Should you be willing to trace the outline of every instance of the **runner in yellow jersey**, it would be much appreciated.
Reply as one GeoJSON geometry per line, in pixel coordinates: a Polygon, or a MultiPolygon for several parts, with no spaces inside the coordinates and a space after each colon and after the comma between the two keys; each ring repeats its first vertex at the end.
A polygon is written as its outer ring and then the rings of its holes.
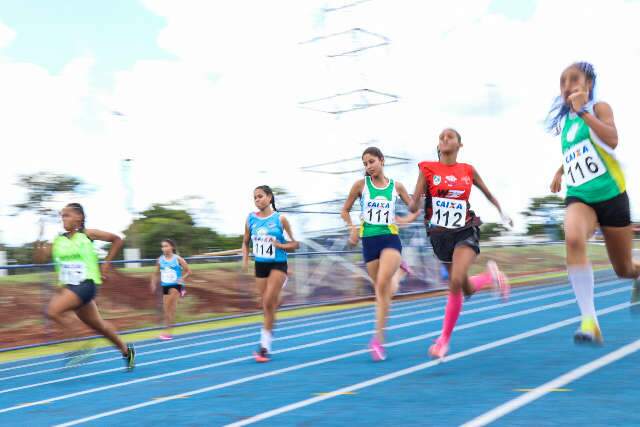
{"type": "Polygon", "coordinates": [[[555,193],[560,191],[563,176],[567,185],[565,227],[565,238],[567,250],[567,264],[569,279],[573,287],[582,317],[581,326],[573,337],[577,343],[602,343],[603,339],[596,315],[594,300],[594,280],[592,268],[587,256],[587,242],[599,225],[602,231],[610,260],[618,277],[635,279],[631,301],[637,302],[640,297],[640,263],[632,260],[632,236],[629,201],[623,173],[614,152],[618,144],[618,135],[611,106],[605,102],[597,100],[594,95],[596,87],[596,74],[592,65],[586,62],[577,62],[564,69],[560,79],[560,93],[547,119],[548,130],[561,137],[562,163],[551,184],[551,191],[555,193]]]}

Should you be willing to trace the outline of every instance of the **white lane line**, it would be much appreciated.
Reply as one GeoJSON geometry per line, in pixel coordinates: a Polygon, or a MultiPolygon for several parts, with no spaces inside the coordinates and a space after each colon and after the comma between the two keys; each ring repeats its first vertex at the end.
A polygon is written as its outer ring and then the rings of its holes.
{"type": "MultiPolygon", "coordinates": [[[[158,346],[167,346],[177,342],[190,341],[213,336],[225,335],[233,333],[249,331],[260,332],[260,326],[254,322],[252,325],[248,326],[217,330],[212,332],[191,334],[185,337],[177,337],[170,341],[159,341],[140,344],[136,344],[136,349],[158,346]]],[[[353,314],[373,312],[374,306],[372,302],[371,305],[366,307],[340,310],[330,313],[321,313],[293,319],[285,319],[278,321],[278,325],[289,325],[307,322],[314,319],[321,319],[321,320],[353,314]]],[[[425,298],[421,300],[402,301],[393,303],[392,310],[401,311],[408,310],[417,307],[426,307],[441,304],[445,297],[439,296],[425,298]],[[425,303],[424,299],[430,300],[425,303]]],[[[0,368],[0,372],[15,370],[48,364],[67,361],[68,357],[58,357],[4,368],[0,368]]],[[[119,354],[118,350],[107,348],[107,349],[96,351],[94,355],[108,354],[109,353],[119,354]]],[[[111,358],[106,360],[115,360],[120,358],[111,358]]],[[[539,289],[539,293],[545,290],[539,289]]],[[[304,327],[303,324],[297,327],[304,327]]]]}
{"type": "MultiPolygon", "coordinates": [[[[180,337],[176,338],[170,342],[162,341],[152,342],[144,344],[137,344],[135,348],[139,349],[156,346],[167,346],[173,343],[194,340],[213,336],[224,335],[232,333],[248,331],[255,331],[259,332],[260,327],[255,324],[249,326],[233,328],[226,328],[212,332],[197,334],[199,333],[191,334],[185,337],[180,337]]],[[[317,314],[293,319],[284,319],[278,322],[279,325],[286,325],[306,322],[314,318],[320,318],[324,319],[341,316],[346,313],[371,312],[374,308],[373,302],[371,306],[361,308],[340,310],[338,312],[317,314]]],[[[392,306],[392,310],[404,310],[412,308],[404,306],[415,304],[415,307],[430,306],[441,304],[446,298],[446,296],[439,296],[435,297],[425,297],[419,301],[430,300],[427,302],[417,302],[416,300],[406,301],[394,302],[392,306]]],[[[545,292],[553,288],[570,286],[566,283],[561,284],[541,285],[532,285],[520,287],[513,291],[511,296],[545,292]]],[[[0,372],[8,371],[66,361],[68,357],[60,357],[58,358],[42,360],[35,362],[3,368],[0,368],[0,372]]],[[[490,297],[484,298],[492,293],[483,291],[482,294],[467,304],[495,299],[490,297]]],[[[110,348],[97,351],[93,356],[110,353],[118,354],[117,350],[110,348]]],[[[116,361],[119,357],[107,359],[116,361]]]]}
{"type": "MultiPolygon", "coordinates": [[[[166,347],[161,349],[144,352],[137,352],[138,356],[167,352],[176,350],[201,346],[255,336],[260,335],[256,332],[218,339],[202,341],[195,343],[178,346],[166,347]]],[[[304,328],[316,325],[371,316],[373,311],[369,310],[369,312],[345,317],[322,320],[298,325],[280,327],[275,331],[278,333],[285,330],[304,328]]],[[[69,370],[66,366],[32,371],[25,373],[12,375],[0,378],[0,381],[3,381],[48,373],[69,370]]],[[[392,314],[389,319],[398,318],[428,313],[442,310],[442,307],[416,311],[404,315],[393,314],[399,311],[414,310],[422,305],[416,305],[408,307],[402,307],[399,310],[392,307],[392,314]]],[[[491,296],[486,298],[478,299],[467,302],[464,306],[471,306],[502,299],[498,296],[491,296]]],[[[101,359],[84,363],[81,366],[86,366],[121,360],[119,355],[114,357],[101,359]]],[[[286,339],[297,338],[315,333],[327,332],[325,330],[318,330],[307,332],[303,335],[283,336],[285,337],[275,338],[276,341],[286,339]]],[[[372,322],[370,319],[369,321],[341,325],[338,329],[351,327],[372,322]]],[[[567,290],[543,295],[556,296],[571,293],[571,290],[567,290]]],[[[517,296],[540,293],[540,289],[524,292],[520,292],[517,296]]],[[[605,287],[618,285],[618,281],[599,285],[596,287],[605,287]]],[[[530,300],[516,300],[506,304],[521,303],[519,301],[532,301],[530,300]]],[[[225,350],[240,348],[236,346],[224,347],[225,350]]],[[[136,346],[137,350],[145,346],[136,346]]],[[[505,304],[500,304],[504,308],[505,304]]],[[[465,313],[470,313],[469,309],[465,313]]],[[[255,345],[254,341],[251,345],[255,345]]]]}
{"type": "MultiPolygon", "coordinates": [[[[104,412],[87,417],[56,425],[56,427],[68,427],[159,404],[174,400],[186,395],[192,396],[232,386],[305,368],[339,360],[368,352],[368,350],[360,350],[327,358],[296,365],[281,369],[247,377],[170,396],[104,412]]],[[[268,418],[325,400],[335,397],[341,394],[353,391],[437,365],[441,361],[431,361],[347,387],[322,395],[257,415],[232,425],[239,426],[248,424],[268,418]]],[[[444,360],[449,361],[468,356],[497,347],[566,326],[579,321],[581,317],[577,316],[572,318],[550,324],[536,329],[499,340],[450,355],[444,360]]],[[[433,334],[426,334],[385,344],[389,347],[400,345],[424,339],[433,334]]],[[[631,304],[624,303],[599,311],[601,315],[626,308],[631,304]]],[[[463,325],[457,329],[466,329],[475,327],[477,323],[487,324],[498,320],[491,321],[487,320],[463,325]]],[[[495,317],[501,320],[518,316],[504,315],[495,317]]]]}
{"type": "MultiPolygon", "coordinates": [[[[223,342],[255,336],[259,336],[259,329],[252,327],[247,329],[253,330],[253,332],[230,337],[201,341],[195,343],[176,346],[165,347],[157,350],[148,351],[144,352],[138,351],[137,356],[160,353],[223,342]]],[[[319,320],[290,326],[278,327],[276,331],[279,333],[286,330],[306,328],[312,326],[371,316],[373,312],[372,308],[368,308],[365,313],[319,320]]],[[[68,370],[66,366],[32,371],[25,373],[12,375],[0,378],[0,381],[2,381],[52,372],[68,370]]],[[[121,360],[121,355],[83,363],[82,366],[93,365],[117,360],[121,360]]],[[[416,304],[411,306],[406,306],[398,308],[392,308],[392,313],[411,310],[421,307],[434,305],[436,304],[416,304]]],[[[136,350],[142,348],[154,346],[158,344],[166,344],[165,342],[142,345],[136,345],[136,350]]],[[[441,306],[437,308],[425,311],[418,311],[406,315],[419,314],[432,311],[441,310],[441,306]]],[[[487,301],[500,299],[495,297],[478,300],[477,304],[487,301]]],[[[69,358],[60,358],[55,361],[67,361],[69,358]]],[[[93,355],[104,353],[107,352],[98,352],[93,355]]],[[[174,343],[179,340],[173,340],[172,343],[174,343]]],[[[109,352],[115,352],[110,349],[109,352]]],[[[207,335],[202,335],[201,338],[207,335]]]]}
{"type": "MultiPolygon", "coordinates": [[[[4,394],[16,391],[69,381],[81,378],[85,378],[108,373],[122,371],[118,368],[112,368],[78,375],[29,384],[0,390],[0,394],[4,394]]],[[[252,346],[256,344],[254,341],[248,343],[238,344],[220,348],[192,353],[180,356],[175,356],[137,364],[138,367],[152,365],[186,359],[252,346]]],[[[496,304],[475,309],[463,311],[461,314],[472,314],[540,300],[565,294],[574,293],[570,290],[562,291],[505,303],[496,304]]],[[[297,338],[327,332],[373,323],[373,320],[368,320],[327,328],[314,330],[296,334],[280,337],[278,341],[297,338]]],[[[444,316],[437,316],[405,323],[395,326],[387,327],[387,330],[393,330],[399,327],[402,328],[441,320],[444,316]]],[[[605,292],[597,293],[596,296],[605,296],[628,291],[628,286],[605,292]]],[[[570,304],[574,299],[569,300],[565,300],[564,304],[570,304]]],[[[402,314],[394,317],[405,317],[410,314],[402,314]]],[[[372,332],[367,331],[360,334],[366,335],[372,332]]],[[[409,315],[421,314],[416,312],[409,315]]]]}
{"type": "MultiPolygon", "coordinates": [[[[333,398],[345,393],[354,392],[359,390],[433,367],[439,365],[440,361],[434,360],[400,370],[365,381],[335,390],[326,394],[303,400],[268,411],[262,413],[238,422],[228,424],[227,427],[239,427],[251,424],[333,398]]],[[[445,357],[444,362],[448,362],[489,350],[567,326],[580,321],[580,316],[576,316],[519,334],[478,346],[445,357]]],[[[627,302],[612,306],[597,312],[599,315],[603,315],[628,308],[631,304],[627,302]]],[[[68,423],[58,425],[58,427],[75,425],[90,420],[101,418],[101,413],[97,415],[68,423]]]]}
{"type": "MultiPolygon", "coordinates": [[[[89,377],[108,373],[121,371],[121,368],[112,368],[73,376],[66,377],[4,389],[0,390],[0,394],[4,394],[17,391],[89,377]]],[[[254,346],[257,342],[249,342],[215,349],[202,351],[179,356],[175,356],[137,364],[137,367],[152,365],[179,360],[187,359],[241,348],[254,346]]],[[[466,315],[537,301],[549,298],[573,293],[572,289],[561,291],[527,298],[520,300],[486,306],[470,310],[463,310],[461,314],[466,315]]],[[[337,326],[309,331],[277,338],[277,342],[292,339],[364,325],[375,322],[373,320],[366,320],[337,326]]],[[[387,327],[387,330],[392,330],[398,327],[405,327],[437,321],[443,319],[442,315],[405,323],[395,326],[387,327]]],[[[421,314],[434,310],[424,310],[411,313],[389,316],[389,318],[399,318],[421,314]]],[[[603,296],[625,291],[629,288],[626,286],[612,291],[595,294],[598,296],[603,296]]],[[[371,331],[361,333],[364,335],[371,333],[371,331]]],[[[500,299],[500,297],[495,297],[495,299],[500,299]]]]}
{"type": "Polygon", "coordinates": [[[622,347],[599,358],[572,370],[550,381],[479,416],[465,423],[460,427],[475,427],[484,426],[540,398],[558,388],[562,387],[614,362],[634,353],[640,350],[640,339],[633,342],[622,347]]]}
{"type": "MultiPolygon", "coordinates": [[[[198,371],[248,360],[253,358],[249,356],[238,358],[171,372],[119,383],[104,386],[59,396],[34,402],[22,404],[7,408],[0,409],[0,413],[8,412],[33,406],[50,403],[75,397],[129,385],[198,371]]],[[[529,309],[457,326],[456,330],[462,330],[487,324],[515,317],[524,316],[538,312],[573,304],[576,299],[570,299],[543,306],[536,307],[529,309]]],[[[272,352],[277,354],[300,350],[363,336],[370,334],[372,332],[368,331],[323,340],[284,349],[272,352]]],[[[438,330],[415,337],[391,343],[385,344],[388,346],[396,345],[436,336],[441,332],[438,330]]],[[[404,324],[396,325],[387,329],[398,329],[422,323],[424,321],[415,321],[404,324]]],[[[594,295],[598,297],[620,292],[624,291],[628,291],[628,288],[613,290],[594,295]]],[[[367,349],[354,352],[346,353],[349,355],[361,354],[369,351],[367,349]]],[[[349,357],[348,355],[340,358],[349,357]]]]}

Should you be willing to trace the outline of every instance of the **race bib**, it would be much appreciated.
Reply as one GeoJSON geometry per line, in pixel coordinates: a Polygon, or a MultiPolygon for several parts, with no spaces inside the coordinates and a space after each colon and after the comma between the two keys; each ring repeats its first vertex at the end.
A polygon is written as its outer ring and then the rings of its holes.
{"type": "Polygon", "coordinates": [[[587,139],[575,145],[564,153],[563,158],[563,165],[567,186],[577,187],[586,183],[606,173],[607,169],[600,158],[590,140],[587,139]]]}
{"type": "Polygon", "coordinates": [[[263,258],[268,259],[275,259],[276,251],[274,244],[274,237],[267,235],[263,236],[253,236],[253,253],[255,257],[263,258]]]}
{"type": "Polygon", "coordinates": [[[165,268],[161,270],[161,282],[166,283],[177,283],[177,278],[178,280],[177,274],[175,270],[170,268],[165,268]]]}
{"type": "Polygon", "coordinates": [[[366,223],[374,225],[387,225],[395,223],[395,213],[393,210],[393,203],[389,202],[380,202],[372,200],[368,202],[365,210],[363,213],[363,218],[366,223]]]}
{"type": "Polygon", "coordinates": [[[71,262],[63,262],[60,264],[59,279],[62,284],[69,285],[78,285],[86,279],[86,268],[83,263],[71,262]]]}
{"type": "Polygon", "coordinates": [[[464,227],[467,213],[467,201],[461,200],[433,197],[432,200],[432,209],[433,211],[430,222],[432,225],[452,229],[464,227]]]}

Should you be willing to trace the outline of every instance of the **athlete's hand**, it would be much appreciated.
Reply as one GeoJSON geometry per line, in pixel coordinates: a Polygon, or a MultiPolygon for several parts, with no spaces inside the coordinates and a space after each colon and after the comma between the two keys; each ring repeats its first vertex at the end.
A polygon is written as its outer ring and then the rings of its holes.
{"type": "Polygon", "coordinates": [[[503,224],[509,228],[512,228],[513,226],[513,221],[511,217],[507,214],[503,213],[501,213],[501,219],[503,224]]]}
{"type": "Polygon", "coordinates": [[[242,268],[242,273],[248,273],[249,269],[249,262],[248,258],[244,258],[242,264],[241,270],[242,268]]]}
{"type": "Polygon", "coordinates": [[[579,92],[575,92],[570,95],[567,99],[567,103],[570,107],[573,112],[579,112],[588,101],[588,96],[586,92],[580,91],[579,92]]]}
{"type": "Polygon", "coordinates": [[[52,247],[48,242],[42,241],[37,241],[34,246],[34,259],[35,263],[45,263],[50,260],[51,255],[51,251],[52,247]]]}
{"type": "Polygon", "coordinates": [[[111,273],[112,267],[110,262],[106,262],[101,265],[101,276],[103,280],[107,280],[111,273]]]}
{"type": "Polygon", "coordinates": [[[552,193],[557,193],[561,190],[562,178],[562,173],[557,172],[554,176],[554,177],[550,186],[550,189],[552,193]]]}
{"type": "Polygon", "coordinates": [[[348,241],[349,245],[354,246],[358,245],[359,237],[359,227],[355,226],[352,226],[350,234],[348,241]]]}

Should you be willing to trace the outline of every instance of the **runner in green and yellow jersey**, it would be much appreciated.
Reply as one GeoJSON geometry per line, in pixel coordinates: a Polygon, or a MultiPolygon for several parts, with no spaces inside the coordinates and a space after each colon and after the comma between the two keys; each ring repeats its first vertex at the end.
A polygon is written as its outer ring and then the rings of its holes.
{"type": "Polygon", "coordinates": [[[384,347],[384,330],[392,297],[398,282],[394,277],[400,267],[402,246],[400,242],[398,224],[411,222],[417,218],[417,212],[406,217],[398,217],[395,213],[396,200],[398,196],[408,207],[410,199],[406,188],[400,183],[384,175],[384,156],[378,148],[368,147],[362,156],[366,177],[354,183],[341,211],[341,216],[351,230],[349,241],[352,245],[357,244],[358,238],[362,237],[363,256],[366,264],[369,276],[373,282],[376,298],[376,332],[369,345],[373,359],[377,361],[385,360],[386,354],[384,347]],[[350,214],[351,209],[357,198],[361,198],[361,226],[353,226],[350,214]]]}
{"type": "Polygon", "coordinates": [[[73,328],[68,323],[67,313],[73,311],[81,321],[113,343],[122,353],[127,370],[132,370],[135,365],[135,350],[132,344],[126,345],[119,337],[113,327],[102,319],[94,299],[102,282],[109,274],[111,266],[110,262],[121,249],[124,241],[115,234],[99,230],[85,228],[85,216],[83,207],[77,203],[70,203],[62,210],[61,216],[65,232],[55,238],[51,247],[43,250],[51,253],[58,278],[58,290],[50,302],[47,311],[47,316],[66,330],[73,328]],[[94,239],[111,243],[111,247],[101,269],[93,244],[94,239]]]}
{"type": "Polygon", "coordinates": [[[624,176],[614,151],[618,144],[618,136],[611,106],[595,98],[596,74],[592,65],[586,62],[579,62],[571,65],[563,71],[560,80],[560,93],[551,111],[547,122],[548,130],[561,137],[563,163],[556,173],[550,189],[555,193],[560,192],[563,175],[567,189],[566,197],[565,236],[567,251],[567,264],[569,279],[573,287],[582,317],[581,326],[573,337],[577,343],[602,343],[603,339],[596,315],[594,300],[594,281],[593,272],[587,256],[587,241],[599,226],[602,231],[610,260],[618,277],[635,279],[631,302],[637,302],[640,298],[640,264],[632,258],[632,233],[630,215],[629,199],[627,195],[624,176]]]}

